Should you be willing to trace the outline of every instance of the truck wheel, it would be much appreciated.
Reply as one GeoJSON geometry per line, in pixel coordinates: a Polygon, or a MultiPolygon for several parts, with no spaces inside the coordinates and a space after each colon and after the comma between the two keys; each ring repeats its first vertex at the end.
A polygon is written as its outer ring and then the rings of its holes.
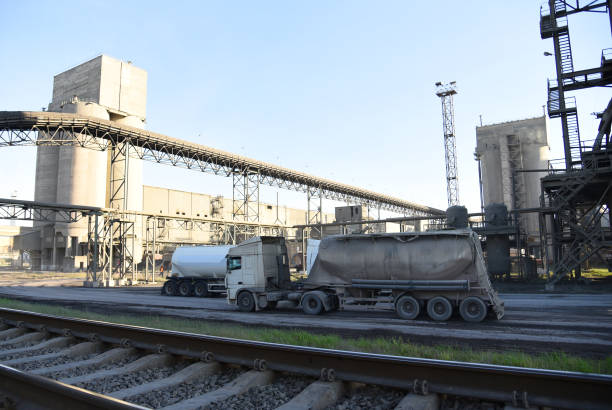
{"type": "Polygon", "coordinates": [[[447,298],[441,296],[437,296],[431,299],[430,299],[427,305],[427,312],[430,318],[436,321],[446,321],[451,317],[453,309],[451,303],[447,298]]]}
{"type": "Polygon", "coordinates": [[[467,322],[480,322],[486,317],[487,311],[487,307],[483,300],[477,297],[468,297],[461,302],[459,307],[459,311],[462,318],[467,322]]]}
{"type": "Polygon", "coordinates": [[[237,300],[237,304],[240,310],[244,312],[252,312],[255,308],[255,302],[251,293],[247,291],[242,291],[238,296],[237,300]]]}
{"type": "Polygon", "coordinates": [[[198,280],[195,284],[194,289],[194,295],[197,297],[205,297],[209,296],[208,293],[208,287],[206,282],[202,280],[198,280]]]}
{"type": "Polygon", "coordinates": [[[177,292],[177,288],[176,281],[174,280],[168,280],[164,283],[163,287],[162,292],[163,293],[169,296],[176,296],[177,292]]]}
{"type": "Polygon", "coordinates": [[[190,280],[184,280],[179,282],[178,287],[178,294],[181,296],[186,297],[191,295],[193,288],[190,280]]]}
{"type": "Polygon", "coordinates": [[[303,311],[307,314],[313,315],[317,315],[321,313],[323,309],[323,305],[321,300],[316,295],[312,294],[306,294],[302,300],[302,307],[303,311]]]}
{"type": "Polygon", "coordinates": [[[411,320],[415,319],[420,313],[421,306],[418,300],[411,296],[406,295],[399,298],[396,303],[396,312],[400,318],[404,319],[411,320]]]}

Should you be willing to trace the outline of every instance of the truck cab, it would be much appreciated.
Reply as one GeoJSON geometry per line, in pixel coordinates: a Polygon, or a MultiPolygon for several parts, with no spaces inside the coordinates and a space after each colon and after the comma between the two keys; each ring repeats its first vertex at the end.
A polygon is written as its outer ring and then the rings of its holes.
{"type": "Polygon", "coordinates": [[[244,311],[260,310],[274,307],[277,301],[282,300],[291,286],[289,271],[287,251],[284,238],[261,236],[249,239],[229,250],[227,256],[227,273],[225,279],[225,283],[227,290],[227,299],[230,304],[234,304],[244,311]]]}

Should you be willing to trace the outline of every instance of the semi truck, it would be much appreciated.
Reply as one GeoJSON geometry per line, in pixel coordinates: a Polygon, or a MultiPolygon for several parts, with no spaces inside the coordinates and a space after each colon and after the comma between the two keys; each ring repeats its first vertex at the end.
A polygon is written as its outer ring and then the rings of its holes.
{"type": "Polygon", "coordinates": [[[286,246],[283,238],[262,236],[252,238],[230,249],[227,255],[226,296],[229,303],[246,312],[274,309],[281,300],[300,306],[304,313],[314,315],[345,308],[350,305],[364,305],[371,309],[394,310],[402,319],[413,320],[425,313],[433,320],[446,322],[456,311],[467,322],[479,322],[489,315],[500,320],[504,314],[504,304],[493,288],[488,276],[478,236],[470,228],[439,231],[342,235],[326,237],[320,242],[317,256],[306,279],[295,283],[290,280],[286,246]]]}
{"type": "MultiPolygon", "coordinates": [[[[172,255],[169,274],[161,290],[161,295],[174,296],[190,296],[203,297],[220,295],[225,292],[224,279],[226,272],[226,260],[227,252],[235,245],[208,245],[206,246],[187,246],[177,247],[172,255]]],[[[310,269],[318,251],[319,240],[308,238],[307,268],[310,269]]],[[[302,255],[299,251],[289,255],[289,260],[298,256],[300,267],[302,263],[302,255]]]]}
{"type": "Polygon", "coordinates": [[[176,248],[172,256],[171,262],[172,266],[169,274],[162,288],[162,294],[173,296],[190,296],[205,297],[225,293],[224,279],[226,272],[226,256],[233,245],[214,245],[212,246],[184,246],[176,248]]]}

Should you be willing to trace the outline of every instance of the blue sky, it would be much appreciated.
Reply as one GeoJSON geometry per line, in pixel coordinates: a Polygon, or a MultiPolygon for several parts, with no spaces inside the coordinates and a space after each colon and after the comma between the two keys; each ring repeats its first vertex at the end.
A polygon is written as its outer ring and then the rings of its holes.
{"type": "MultiPolygon", "coordinates": [[[[0,1],[0,47],[4,57],[0,69],[0,110],[39,110],[50,102],[53,76],[102,53],[132,62],[148,72],[147,129],[443,209],[447,207],[440,99],[434,95],[435,81],[457,81],[459,93],[455,99],[460,198],[470,211],[479,211],[477,166],[473,158],[476,126],[481,115],[485,124],[539,116],[546,101],[546,79],[554,77],[554,60],[542,53],[553,50],[552,41],[539,39],[539,2],[443,1],[438,3],[401,1],[173,1],[0,1]]],[[[611,47],[609,22],[605,14],[569,17],[575,69],[597,67],[602,48],[611,47]]],[[[145,164],[144,184],[231,196],[231,180],[155,164],[145,164]]],[[[16,189],[20,198],[33,199],[35,148],[3,148],[0,172],[11,177],[0,180],[0,196],[6,197],[16,189]]],[[[583,138],[593,139],[597,123],[590,113],[603,110],[610,95],[609,88],[576,93],[583,138]]],[[[558,120],[552,120],[549,138],[553,158],[562,157],[562,147],[558,120]]],[[[305,207],[304,195],[280,190],[280,204],[305,207]]],[[[276,201],[275,190],[263,189],[263,200],[276,201]]]]}

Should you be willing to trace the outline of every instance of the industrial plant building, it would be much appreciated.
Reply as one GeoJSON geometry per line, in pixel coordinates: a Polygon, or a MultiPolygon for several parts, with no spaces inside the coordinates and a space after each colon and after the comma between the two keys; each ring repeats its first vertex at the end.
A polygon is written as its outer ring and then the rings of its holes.
{"type": "MultiPolygon", "coordinates": [[[[479,163],[481,179],[481,203],[484,209],[493,204],[504,204],[508,210],[540,208],[540,179],[547,174],[550,149],[548,143],[548,116],[538,117],[476,127],[476,146],[475,157],[479,163]]],[[[540,236],[539,218],[537,213],[524,213],[518,220],[520,235],[526,243],[528,254],[537,254],[539,250],[540,236]]]]}
{"type": "MultiPolygon", "coordinates": [[[[233,198],[148,186],[143,186],[143,173],[142,160],[129,155],[129,151],[97,150],[72,146],[41,146],[37,147],[35,193],[35,201],[46,203],[69,204],[132,211],[136,213],[197,219],[204,218],[233,220],[233,198]]],[[[70,113],[107,120],[113,123],[143,129],[146,119],[147,72],[130,63],[102,55],[55,76],[52,100],[48,107],[49,112],[70,113]]],[[[34,230],[16,236],[14,247],[28,253],[34,269],[71,271],[87,269],[88,220],[82,219],[77,222],[34,222],[34,230]]],[[[155,234],[160,252],[173,250],[177,244],[218,243],[224,240],[218,232],[190,229],[184,224],[169,225],[157,223],[153,234],[143,215],[135,215],[133,235],[135,264],[141,262],[146,244],[155,234]]],[[[259,223],[291,226],[308,222],[305,210],[259,203],[259,223]]],[[[322,214],[321,222],[333,222],[334,214],[322,214]]],[[[100,138],[101,148],[105,144],[100,138]]]]}

